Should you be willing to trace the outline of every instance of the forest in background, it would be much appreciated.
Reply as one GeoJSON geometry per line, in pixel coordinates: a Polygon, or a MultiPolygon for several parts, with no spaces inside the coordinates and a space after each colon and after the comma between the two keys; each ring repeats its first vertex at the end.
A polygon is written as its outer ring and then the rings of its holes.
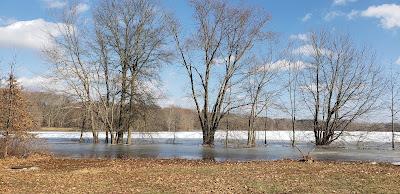
{"type": "MultiPolygon", "coordinates": [[[[39,130],[42,128],[71,128],[72,130],[79,131],[84,128],[87,128],[83,130],[89,132],[90,124],[84,116],[85,112],[80,103],[67,96],[48,92],[39,92],[25,91],[27,97],[30,103],[30,112],[33,117],[37,127],[31,130],[39,130]]],[[[162,107],[155,105],[140,106],[140,117],[136,120],[137,128],[133,131],[140,132],[175,131],[186,131],[201,130],[201,127],[196,116],[196,111],[188,108],[183,108],[176,106],[162,107]]],[[[270,131],[275,130],[291,130],[291,120],[288,118],[272,118],[260,116],[256,123],[256,130],[261,131],[266,130],[270,131]]],[[[229,130],[247,130],[248,124],[248,119],[246,114],[235,114],[231,113],[224,120],[218,130],[226,130],[226,123],[228,118],[230,125],[229,130]]],[[[351,131],[391,131],[391,123],[364,123],[358,122],[352,124],[348,130],[351,131]]],[[[296,120],[296,130],[304,131],[305,130],[312,130],[313,120],[296,120]]],[[[395,124],[397,129],[399,124],[395,124]]]]}

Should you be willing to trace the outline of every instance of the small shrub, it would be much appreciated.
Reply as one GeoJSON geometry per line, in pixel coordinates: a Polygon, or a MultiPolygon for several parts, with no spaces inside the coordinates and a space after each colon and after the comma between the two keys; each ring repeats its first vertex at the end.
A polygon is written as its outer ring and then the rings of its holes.
{"type": "Polygon", "coordinates": [[[8,137],[7,139],[3,137],[3,138],[0,139],[0,158],[4,158],[6,156],[20,157],[24,158],[34,154],[45,154],[45,149],[43,140],[34,137],[34,135],[28,134],[24,134],[26,135],[12,136],[8,137]],[[6,154],[3,152],[7,151],[7,153],[6,154]]]}

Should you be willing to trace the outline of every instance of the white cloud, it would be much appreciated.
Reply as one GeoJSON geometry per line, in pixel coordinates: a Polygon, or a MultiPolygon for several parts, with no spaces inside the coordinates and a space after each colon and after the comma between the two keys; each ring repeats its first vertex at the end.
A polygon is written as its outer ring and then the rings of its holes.
{"type": "Polygon", "coordinates": [[[347,5],[345,4],[355,2],[358,0],[333,0],[333,5],[347,5]]]}
{"type": "Polygon", "coordinates": [[[359,15],[360,12],[356,10],[351,10],[351,12],[346,15],[346,16],[348,20],[352,20],[359,15]]]}
{"type": "MultiPolygon", "coordinates": [[[[313,46],[309,44],[306,44],[294,49],[292,53],[296,55],[311,56],[315,54],[316,52],[316,51],[313,46]]],[[[332,52],[332,51],[329,50],[324,48],[320,48],[319,51],[321,54],[326,55],[332,52]]]]}
{"type": "Polygon", "coordinates": [[[88,4],[84,3],[79,3],[79,4],[75,6],[75,9],[78,14],[81,13],[82,13],[90,9],[90,6],[88,4]]]}
{"type": "MultiPolygon", "coordinates": [[[[58,9],[65,8],[68,4],[66,0],[42,0],[42,1],[45,5],[47,8],[58,9]]],[[[90,9],[90,6],[88,4],[84,3],[78,3],[73,9],[74,12],[75,10],[77,14],[82,13],[90,9]]]]}
{"type": "Polygon", "coordinates": [[[67,4],[67,2],[63,0],[42,0],[44,4],[45,4],[47,8],[53,8],[57,9],[64,8],[67,4]]]}
{"type": "Polygon", "coordinates": [[[22,77],[17,79],[17,81],[21,84],[23,88],[25,88],[29,90],[41,91],[43,90],[52,89],[56,88],[55,82],[52,79],[43,77],[41,76],[38,76],[34,77],[22,77]]]}
{"type": "Polygon", "coordinates": [[[293,40],[297,40],[306,41],[308,40],[308,35],[306,34],[297,34],[295,35],[290,35],[289,38],[293,40]]]}
{"type": "MultiPolygon", "coordinates": [[[[299,89],[304,92],[316,92],[317,90],[317,85],[313,83],[312,84],[306,85],[300,85],[300,88],[299,89]]],[[[319,91],[323,91],[324,89],[324,87],[322,83],[321,82],[319,89],[319,91]]]]}
{"type": "Polygon", "coordinates": [[[383,5],[375,6],[371,6],[366,10],[362,11],[361,15],[365,17],[372,17],[380,19],[380,23],[382,27],[386,29],[390,29],[398,27],[400,27],[400,5],[392,4],[381,4],[383,5]]]}
{"type": "Polygon", "coordinates": [[[309,64],[299,60],[297,61],[291,61],[284,59],[283,60],[279,60],[272,63],[270,63],[266,64],[258,69],[258,71],[285,71],[289,69],[289,66],[291,66],[291,68],[294,68],[298,70],[305,68],[305,67],[309,66],[309,64]]]}
{"type": "Polygon", "coordinates": [[[395,63],[398,65],[400,65],[400,56],[396,61],[395,63]]]}
{"type": "Polygon", "coordinates": [[[8,25],[13,23],[17,21],[17,20],[13,18],[1,17],[0,15],[0,26],[4,25],[8,25]]]}
{"type": "Polygon", "coordinates": [[[304,22],[309,21],[307,20],[311,19],[312,15],[312,13],[307,13],[301,20],[304,22]]]}
{"type": "MultiPolygon", "coordinates": [[[[219,65],[223,65],[227,63],[228,61],[228,57],[224,57],[226,58],[218,58],[214,59],[214,64],[219,65]]],[[[235,60],[235,56],[230,56],[230,58],[229,62],[233,62],[235,60]]]]}
{"type": "Polygon", "coordinates": [[[330,21],[336,18],[336,17],[343,16],[344,14],[343,12],[339,11],[332,11],[328,12],[324,17],[325,22],[326,21],[330,21]]]}
{"type": "Polygon", "coordinates": [[[61,35],[58,30],[58,25],[61,25],[56,23],[48,22],[42,19],[34,19],[36,20],[24,21],[18,21],[6,26],[0,27],[0,47],[7,47],[5,48],[14,47],[39,49],[41,49],[45,46],[51,44],[49,33],[55,36],[61,35]]]}
{"type": "Polygon", "coordinates": [[[193,109],[195,105],[192,98],[190,97],[167,97],[165,98],[160,99],[157,101],[158,105],[159,105],[164,108],[168,107],[175,106],[183,108],[193,109]]]}
{"type": "Polygon", "coordinates": [[[312,45],[307,44],[302,46],[301,46],[293,50],[293,54],[300,55],[310,56],[311,55],[314,53],[314,49],[313,49],[312,45]]]}

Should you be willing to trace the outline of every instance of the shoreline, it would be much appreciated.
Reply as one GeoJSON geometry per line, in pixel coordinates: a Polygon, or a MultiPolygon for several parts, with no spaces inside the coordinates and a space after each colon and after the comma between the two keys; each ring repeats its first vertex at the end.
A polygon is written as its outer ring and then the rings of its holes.
{"type": "MultiPolygon", "coordinates": [[[[368,142],[391,143],[391,139],[392,135],[391,132],[385,132],[355,131],[351,131],[343,134],[336,142],[368,142]]],[[[132,138],[165,138],[188,139],[202,139],[202,131],[188,131],[172,132],[164,131],[162,132],[132,132],[132,138]]],[[[291,131],[278,131],[266,131],[266,137],[264,131],[256,131],[256,140],[265,140],[265,136],[267,141],[276,140],[287,141],[291,141],[292,133],[291,131]]],[[[80,132],[72,131],[30,131],[31,134],[36,134],[40,138],[50,139],[53,138],[80,138],[80,132]]],[[[310,142],[314,141],[314,136],[313,131],[296,131],[296,141],[310,142]]],[[[247,131],[230,131],[227,139],[242,140],[247,140],[247,131]]],[[[217,131],[215,135],[215,140],[222,140],[226,138],[226,131],[217,131]]],[[[88,139],[92,138],[91,132],[84,132],[83,138],[88,139]]],[[[104,140],[105,136],[105,132],[99,132],[99,138],[104,140]]],[[[395,139],[396,142],[400,142],[400,136],[396,136],[395,139]]]]}

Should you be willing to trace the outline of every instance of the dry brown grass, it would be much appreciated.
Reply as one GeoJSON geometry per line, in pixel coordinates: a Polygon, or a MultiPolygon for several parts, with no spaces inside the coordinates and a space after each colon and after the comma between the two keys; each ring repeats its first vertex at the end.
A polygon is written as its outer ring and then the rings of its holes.
{"type": "Polygon", "coordinates": [[[227,162],[219,163],[215,162],[176,160],[126,159],[122,160],[78,160],[36,156],[26,159],[19,159],[13,158],[0,161],[0,193],[207,193],[211,192],[222,193],[396,193],[400,191],[400,167],[384,164],[337,163],[327,162],[303,163],[294,161],[248,162],[243,163],[227,162]],[[41,169],[34,171],[13,171],[8,168],[17,165],[36,165],[41,169]]]}

